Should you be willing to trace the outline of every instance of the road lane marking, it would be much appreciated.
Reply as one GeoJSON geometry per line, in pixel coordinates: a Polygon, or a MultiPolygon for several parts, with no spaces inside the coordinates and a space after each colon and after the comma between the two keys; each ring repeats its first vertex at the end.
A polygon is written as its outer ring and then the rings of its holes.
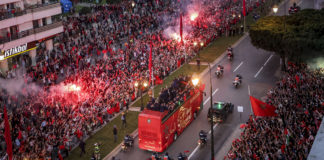
{"type": "Polygon", "coordinates": [[[268,60],[264,63],[263,67],[264,66],[268,63],[271,58],[272,58],[273,54],[267,59],[268,60]]]}
{"type": "Polygon", "coordinates": [[[199,144],[188,157],[189,160],[190,160],[190,159],[197,151],[199,147],[199,144]]]}
{"type": "Polygon", "coordinates": [[[234,72],[243,64],[243,60],[234,70],[233,72],[234,72]]]}
{"type": "Polygon", "coordinates": [[[213,97],[218,90],[218,88],[212,93],[213,97]]]}
{"type": "Polygon", "coordinates": [[[263,65],[255,75],[254,78],[256,78],[263,68],[263,65]]]}
{"type": "MultiPolygon", "coordinates": [[[[190,160],[194,154],[198,151],[199,147],[199,145],[197,145],[197,146],[193,151],[188,157],[188,160],[190,160]]],[[[213,129],[215,129],[218,125],[218,123],[214,125],[213,129]]],[[[209,132],[210,135],[211,131],[211,129],[209,132]]]]}
{"type": "Polygon", "coordinates": [[[256,78],[259,74],[263,68],[264,68],[271,58],[272,58],[273,54],[272,53],[269,57],[259,70],[255,75],[254,78],[256,78]]]}
{"type": "Polygon", "coordinates": [[[203,104],[204,105],[209,101],[210,97],[208,97],[203,104]]]}
{"type": "MultiPolygon", "coordinates": [[[[210,97],[209,97],[204,101],[203,105],[205,105],[210,99],[210,97]]],[[[213,97],[219,89],[217,88],[212,94],[213,97]]]]}
{"type": "MultiPolygon", "coordinates": [[[[213,127],[214,130],[218,125],[218,123],[216,123],[213,127]]],[[[210,134],[211,134],[211,130],[207,133],[210,134]]]]}

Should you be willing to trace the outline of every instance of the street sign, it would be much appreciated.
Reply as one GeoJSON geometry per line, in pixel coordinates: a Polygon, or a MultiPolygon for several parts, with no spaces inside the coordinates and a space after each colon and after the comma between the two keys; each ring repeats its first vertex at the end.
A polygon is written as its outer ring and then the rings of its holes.
{"type": "Polygon", "coordinates": [[[243,112],[243,106],[238,106],[238,112],[243,112]]]}

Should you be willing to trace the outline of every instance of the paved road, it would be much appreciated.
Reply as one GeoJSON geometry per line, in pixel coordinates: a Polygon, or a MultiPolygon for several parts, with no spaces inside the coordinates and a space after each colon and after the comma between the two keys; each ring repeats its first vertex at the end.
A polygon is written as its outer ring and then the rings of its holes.
{"type": "MultiPolygon", "coordinates": [[[[279,76],[280,58],[272,53],[256,48],[250,43],[250,38],[247,37],[233,49],[235,56],[233,62],[228,62],[226,55],[219,63],[224,66],[224,74],[222,78],[217,79],[214,74],[216,67],[212,67],[213,102],[218,101],[225,101],[232,102],[235,106],[234,112],[229,116],[225,122],[214,126],[214,142],[215,156],[230,136],[240,123],[246,122],[251,112],[252,114],[249,99],[249,94],[257,98],[261,98],[266,95],[267,90],[273,87],[279,76]],[[233,87],[232,82],[236,74],[241,74],[243,77],[243,85],[236,89],[233,87]],[[244,106],[244,112],[240,115],[237,111],[237,106],[244,106]]],[[[210,140],[208,140],[208,144],[203,148],[197,148],[198,134],[200,130],[210,131],[210,126],[207,120],[207,111],[210,106],[209,83],[209,73],[202,77],[202,82],[206,84],[206,90],[207,96],[204,97],[204,108],[195,121],[193,121],[170,147],[166,151],[170,156],[175,158],[178,153],[186,150],[190,151],[191,157],[192,160],[199,160],[210,159],[211,155],[210,148],[210,140]]],[[[145,151],[138,148],[138,139],[136,139],[134,148],[128,152],[124,153],[121,152],[117,154],[116,158],[123,160],[145,160],[151,156],[151,152],[145,151]]],[[[297,1],[301,6],[312,6],[310,0],[304,0],[305,2],[300,3],[297,1]]],[[[294,0],[290,0],[286,5],[286,10],[288,13],[288,8],[293,4],[294,0]]],[[[277,14],[283,14],[284,9],[280,8],[277,14]]],[[[207,138],[210,139],[210,133],[207,138]]]]}

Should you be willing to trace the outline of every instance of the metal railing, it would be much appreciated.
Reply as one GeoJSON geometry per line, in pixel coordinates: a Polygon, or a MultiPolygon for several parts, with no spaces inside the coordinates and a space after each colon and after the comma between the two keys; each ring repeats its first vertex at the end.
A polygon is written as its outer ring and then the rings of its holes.
{"type": "Polygon", "coordinates": [[[54,22],[54,23],[39,27],[40,28],[35,28],[19,32],[18,34],[14,34],[9,37],[4,37],[0,38],[0,44],[1,44],[16,40],[30,35],[42,32],[55,28],[56,28],[63,25],[62,22],[63,21],[57,21],[59,22],[54,22]]]}
{"type": "Polygon", "coordinates": [[[50,1],[52,2],[42,4],[30,5],[25,5],[25,10],[15,9],[13,9],[5,11],[0,12],[0,21],[2,20],[9,19],[14,17],[18,17],[24,15],[28,13],[37,12],[52,8],[60,6],[60,3],[57,1],[50,1]],[[10,12],[13,10],[15,12],[10,12]]]}

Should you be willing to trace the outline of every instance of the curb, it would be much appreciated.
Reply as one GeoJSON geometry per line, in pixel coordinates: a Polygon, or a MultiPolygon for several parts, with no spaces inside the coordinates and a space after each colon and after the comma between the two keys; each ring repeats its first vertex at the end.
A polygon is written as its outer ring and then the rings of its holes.
{"type": "Polygon", "coordinates": [[[224,159],[225,156],[227,156],[227,154],[230,149],[232,145],[232,141],[235,139],[240,137],[240,135],[243,131],[244,130],[240,129],[240,125],[245,123],[240,123],[240,124],[236,126],[232,133],[228,137],[223,144],[223,146],[216,154],[216,156],[215,154],[216,159],[224,159]]]}
{"type": "MultiPolygon", "coordinates": [[[[119,145],[114,148],[114,150],[113,150],[107,155],[102,159],[104,160],[108,160],[113,159],[111,158],[115,156],[121,151],[121,147],[123,142],[122,141],[119,145]]],[[[136,130],[131,133],[131,135],[134,139],[135,140],[137,138],[138,134],[138,127],[136,130]]]]}

